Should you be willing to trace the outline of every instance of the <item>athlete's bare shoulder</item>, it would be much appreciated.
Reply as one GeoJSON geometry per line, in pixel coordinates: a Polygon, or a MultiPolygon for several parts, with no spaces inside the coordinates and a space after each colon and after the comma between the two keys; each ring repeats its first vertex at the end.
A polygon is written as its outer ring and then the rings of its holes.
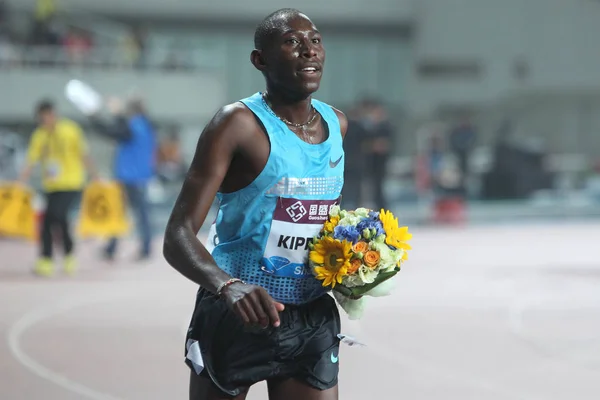
{"type": "Polygon", "coordinates": [[[348,121],[347,118],[343,112],[336,108],[332,106],[332,108],[338,117],[340,124],[340,130],[343,138],[344,137],[345,137],[347,130],[348,125],[348,121]]]}
{"type": "Polygon", "coordinates": [[[210,121],[205,127],[200,137],[196,151],[198,161],[211,153],[217,152],[221,157],[230,158],[241,147],[256,137],[256,133],[259,127],[253,114],[242,102],[236,102],[224,106],[217,111],[210,121]]]}
{"type": "Polygon", "coordinates": [[[236,102],[223,106],[220,110],[219,109],[205,129],[205,133],[216,132],[220,135],[233,135],[241,133],[239,132],[249,131],[249,127],[257,126],[253,113],[241,102],[236,102]]]}

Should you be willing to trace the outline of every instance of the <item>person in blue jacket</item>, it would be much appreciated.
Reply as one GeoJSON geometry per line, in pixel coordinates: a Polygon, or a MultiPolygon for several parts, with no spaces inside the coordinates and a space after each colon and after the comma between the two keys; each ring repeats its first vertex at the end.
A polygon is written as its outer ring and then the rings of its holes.
{"type": "MultiPolygon", "coordinates": [[[[157,143],[155,131],[141,99],[130,99],[124,108],[120,99],[114,98],[107,101],[107,107],[113,116],[112,122],[106,123],[96,116],[90,118],[94,130],[98,133],[117,142],[114,164],[114,177],[124,188],[130,207],[135,214],[137,226],[141,241],[139,256],[140,260],[148,259],[151,255],[151,247],[152,237],[148,193],[148,185],[155,173],[155,156],[157,148],[157,143]]],[[[118,244],[118,238],[111,238],[104,250],[104,257],[109,260],[114,259],[118,244]]]]}

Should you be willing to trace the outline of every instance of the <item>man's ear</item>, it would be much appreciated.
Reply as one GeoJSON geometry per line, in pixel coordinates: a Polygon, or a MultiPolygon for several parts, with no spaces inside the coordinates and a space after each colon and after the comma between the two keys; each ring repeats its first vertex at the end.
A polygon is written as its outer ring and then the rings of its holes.
{"type": "Polygon", "coordinates": [[[264,71],[266,67],[266,64],[261,50],[256,49],[251,52],[250,59],[251,63],[255,66],[255,68],[261,71],[264,71]]]}

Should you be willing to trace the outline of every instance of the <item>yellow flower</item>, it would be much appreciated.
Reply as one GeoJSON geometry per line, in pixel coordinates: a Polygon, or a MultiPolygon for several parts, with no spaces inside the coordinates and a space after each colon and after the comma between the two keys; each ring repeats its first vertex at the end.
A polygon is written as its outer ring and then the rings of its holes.
{"type": "Polygon", "coordinates": [[[314,249],[309,254],[310,261],[318,265],[314,270],[316,274],[316,278],[323,281],[322,285],[325,287],[330,286],[335,287],[336,283],[341,284],[343,276],[347,275],[350,264],[352,243],[345,240],[343,241],[336,240],[329,236],[325,236],[314,244],[314,249]]]}
{"type": "Polygon", "coordinates": [[[340,219],[339,216],[332,216],[324,225],[324,231],[328,233],[333,233],[334,229],[338,224],[340,219]]]}
{"type": "Polygon", "coordinates": [[[380,218],[386,235],[386,239],[385,241],[388,245],[405,250],[405,256],[406,254],[406,250],[410,250],[411,246],[406,242],[412,238],[412,234],[408,233],[408,227],[398,227],[398,221],[390,211],[384,211],[383,208],[380,212],[380,218]]]}
{"type": "Polygon", "coordinates": [[[400,260],[397,264],[398,267],[400,267],[402,263],[408,259],[408,253],[405,249],[400,260]]]}

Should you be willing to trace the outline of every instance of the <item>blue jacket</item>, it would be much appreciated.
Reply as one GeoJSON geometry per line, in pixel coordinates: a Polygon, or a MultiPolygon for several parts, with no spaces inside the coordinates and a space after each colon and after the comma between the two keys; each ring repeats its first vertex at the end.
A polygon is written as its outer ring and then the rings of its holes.
{"type": "Polygon", "coordinates": [[[141,114],[132,116],[128,119],[127,123],[131,136],[128,140],[120,141],[116,150],[115,167],[115,178],[123,183],[128,184],[146,183],[153,177],[155,170],[155,157],[157,146],[156,136],[153,128],[148,118],[141,114]]]}

